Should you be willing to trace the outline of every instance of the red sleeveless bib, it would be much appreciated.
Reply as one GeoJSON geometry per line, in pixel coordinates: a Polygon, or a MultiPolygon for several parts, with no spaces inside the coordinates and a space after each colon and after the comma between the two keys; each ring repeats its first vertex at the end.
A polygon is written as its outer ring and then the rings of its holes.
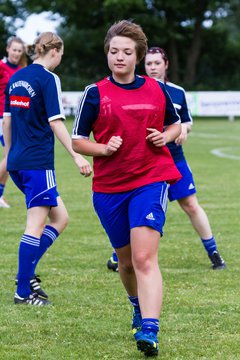
{"type": "Polygon", "coordinates": [[[107,157],[94,157],[94,167],[93,190],[99,192],[112,193],[128,191],[148,184],[161,181],[174,182],[182,177],[181,176],[175,165],[167,147],[158,148],[146,140],[147,128],[150,127],[163,131],[166,101],[163,93],[158,83],[153,79],[146,77],[144,85],[137,89],[129,90],[121,88],[113,83],[109,80],[105,79],[97,83],[100,95],[100,109],[98,118],[95,122],[93,128],[93,133],[94,137],[97,142],[106,144],[112,136],[119,136],[123,138],[123,143],[119,150],[111,156],[107,157]]]}

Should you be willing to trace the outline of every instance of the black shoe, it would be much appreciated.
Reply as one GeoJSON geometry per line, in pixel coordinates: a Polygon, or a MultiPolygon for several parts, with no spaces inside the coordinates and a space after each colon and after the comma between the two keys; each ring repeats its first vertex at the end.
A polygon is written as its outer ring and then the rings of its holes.
{"type": "Polygon", "coordinates": [[[116,260],[115,262],[112,256],[108,261],[107,263],[107,267],[110,271],[111,270],[115,272],[118,272],[118,263],[116,260]]]}
{"type": "Polygon", "coordinates": [[[219,270],[224,269],[226,268],[226,264],[223,259],[220,255],[218,251],[217,250],[213,252],[212,255],[208,255],[211,261],[212,265],[212,269],[215,270],[219,270]]]}
{"type": "MultiPolygon", "coordinates": [[[[48,299],[48,296],[43,290],[40,286],[39,283],[41,283],[41,279],[40,279],[39,275],[33,275],[35,276],[31,278],[30,283],[30,287],[31,291],[37,293],[38,295],[39,296],[45,299],[48,299]]],[[[17,286],[18,282],[17,276],[16,274],[15,283],[17,286]]]]}
{"type": "Polygon", "coordinates": [[[17,304],[24,304],[38,306],[44,306],[52,304],[50,302],[50,301],[44,299],[38,296],[38,294],[33,292],[26,298],[21,298],[16,292],[14,298],[14,303],[17,304]]]}
{"type": "Polygon", "coordinates": [[[30,283],[30,287],[31,291],[32,291],[38,294],[38,296],[39,296],[45,299],[48,299],[48,296],[43,290],[40,286],[39,284],[41,281],[39,277],[35,275],[32,279],[31,277],[30,283]]]}

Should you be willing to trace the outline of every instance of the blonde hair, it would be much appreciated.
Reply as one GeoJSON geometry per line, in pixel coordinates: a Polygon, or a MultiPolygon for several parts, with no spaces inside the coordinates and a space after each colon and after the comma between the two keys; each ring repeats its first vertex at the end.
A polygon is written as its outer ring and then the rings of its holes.
{"type": "Polygon", "coordinates": [[[28,45],[27,48],[27,54],[32,58],[30,59],[34,60],[47,54],[50,50],[55,48],[59,51],[63,46],[63,40],[56,34],[52,32],[43,32],[36,38],[33,45],[28,45]]]}
{"type": "Polygon", "coordinates": [[[137,63],[138,62],[140,62],[144,57],[146,53],[147,49],[147,38],[140,25],[136,24],[133,22],[129,20],[121,20],[121,21],[114,23],[109,29],[106,35],[104,42],[104,48],[105,54],[108,54],[110,43],[113,37],[118,36],[122,36],[127,37],[133,40],[136,44],[137,63]]]}
{"type": "Polygon", "coordinates": [[[24,51],[24,46],[25,46],[24,42],[20,37],[14,36],[12,36],[8,38],[7,41],[7,48],[9,48],[12,44],[14,42],[18,43],[22,45],[24,51]]]}

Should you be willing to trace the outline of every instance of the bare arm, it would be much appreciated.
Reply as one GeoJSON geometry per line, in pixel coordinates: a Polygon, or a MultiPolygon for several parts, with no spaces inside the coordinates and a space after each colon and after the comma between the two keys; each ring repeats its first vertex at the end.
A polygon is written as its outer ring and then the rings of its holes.
{"type": "Polygon", "coordinates": [[[173,141],[180,135],[181,131],[181,124],[174,124],[167,126],[164,132],[161,132],[156,129],[152,128],[147,128],[147,129],[149,133],[145,139],[151,142],[157,147],[161,147],[172,141],[173,141]]]}
{"type": "Polygon", "coordinates": [[[112,136],[108,142],[107,144],[102,144],[94,142],[86,138],[77,139],[73,139],[72,142],[72,146],[75,152],[80,153],[84,155],[97,156],[110,156],[118,150],[122,144],[122,138],[119,136],[112,136]]]}
{"type": "Polygon", "coordinates": [[[7,157],[11,144],[11,116],[4,116],[3,121],[3,130],[5,146],[5,151],[7,157]]]}
{"type": "Polygon", "coordinates": [[[50,124],[51,128],[55,135],[69,153],[80,170],[80,173],[85,176],[90,176],[92,172],[92,169],[90,164],[85,158],[73,151],[71,144],[71,138],[63,122],[59,119],[60,120],[55,120],[50,122],[50,124]]]}
{"type": "Polygon", "coordinates": [[[175,143],[178,145],[182,145],[183,143],[187,141],[188,134],[191,130],[192,126],[190,123],[182,123],[181,126],[181,132],[179,136],[175,139],[175,143]]]}

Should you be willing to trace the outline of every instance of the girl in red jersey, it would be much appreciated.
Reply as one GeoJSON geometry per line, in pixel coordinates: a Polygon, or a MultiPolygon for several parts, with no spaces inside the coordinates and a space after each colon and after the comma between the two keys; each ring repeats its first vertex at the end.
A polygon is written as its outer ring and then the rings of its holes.
{"type": "MultiPolygon", "coordinates": [[[[7,42],[6,53],[7,51],[7,57],[0,60],[0,142],[4,148],[4,142],[2,127],[3,116],[4,106],[4,101],[5,97],[4,92],[6,86],[11,76],[22,67],[22,63],[20,67],[20,64],[25,55],[24,50],[24,42],[18,37],[10,37],[7,42]]],[[[6,154],[5,149],[4,150],[3,158],[0,164],[0,208],[9,208],[10,206],[3,197],[3,195],[8,177],[8,173],[6,169],[6,154]]]]}
{"type": "Polygon", "coordinates": [[[106,35],[104,47],[111,76],[87,87],[79,105],[74,124],[72,138],[73,149],[80,154],[94,156],[93,201],[95,210],[118,256],[120,277],[134,308],[132,326],[138,349],[148,356],[158,355],[158,343],[159,319],[162,300],[162,278],[158,263],[158,248],[164,225],[167,199],[167,183],[175,182],[181,177],[166,146],[169,141],[173,141],[180,133],[180,120],[166,91],[163,84],[147,77],[135,75],[136,64],[142,60],[147,50],[147,39],[140,26],[129,21],[123,20],[111,26],[106,35]],[[93,133],[95,142],[89,138],[91,132],[93,133]]]}

